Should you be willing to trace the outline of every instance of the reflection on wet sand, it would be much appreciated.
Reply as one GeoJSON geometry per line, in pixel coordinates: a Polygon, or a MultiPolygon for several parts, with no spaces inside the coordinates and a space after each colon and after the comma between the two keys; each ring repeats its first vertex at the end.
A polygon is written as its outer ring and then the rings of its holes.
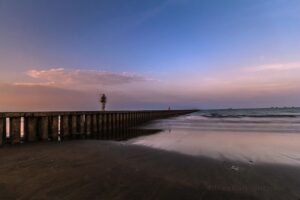
{"type": "Polygon", "coordinates": [[[216,132],[200,132],[190,130],[186,132],[182,130],[175,130],[170,133],[168,130],[158,134],[149,136],[142,137],[131,140],[133,144],[143,145],[166,150],[173,151],[196,156],[206,156],[218,159],[225,159],[254,163],[252,162],[267,163],[290,164],[300,165],[300,134],[282,134],[260,133],[236,133],[224,132],[220,133],[216,132]]]}
{"type": "Polygon", "coordinates": [[[265,163],[284,164],[300,166],[300,124],[294,122],[300,118],[286,119],[276,117],[275,119],[269,117],[254,121],[248,118],[235,118],[217,119],[206,118],[197,113],[189,116],[181,117],[165,120],[157,121],[143,128],[148,129],[165,129],[158,134],[142,137],[135,138],[129,141],[129,143],[146,146],[154,148],[177,152],[189,155],[198,156],[204,156],[216,159],[238,161],[246,162],[251,164],[256,163],[265,163]]]}
{"type": "Polygon", "coordinates": [[[162,131],[163,130],[157,129],[143,129],[133,128],[129,128],[127,129],[120,129],[108,130],[104,132],[100,133],[96,133],[91,135],[84,134],[76,135],[75,134],[68,138],[64,138],[59,136],[59,141],[62,141],[76,139],[89,139],[102,140],[121,141],[128,140],[132,138],[138,137],[145,136],[158,133],[162,131]]]}

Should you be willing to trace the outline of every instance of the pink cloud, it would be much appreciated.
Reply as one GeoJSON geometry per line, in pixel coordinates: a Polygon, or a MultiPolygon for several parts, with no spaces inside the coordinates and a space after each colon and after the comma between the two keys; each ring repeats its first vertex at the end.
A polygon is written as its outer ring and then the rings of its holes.
{"type": "Polygon", "coordinates": [[[289,63],[277,63],[261,65],[253,67],[249,70],[253,71],[257,71],[274,70],[280,70],[278,71],[287,70],[291,70],[300,69],[300,62],[293,62],[289,63]]]}
{"type": "Polygon", "coordinates": [[[48,82],[38,83],[24,82],[17,82],[13,83],[13,85],[18,86],[54,86],[55,84],[55,82],[48,82]]]}
{"type": "Polygon", "coordinates": [[[14,85],[29,85],[64,86],[76,85],[83,86],[102,85],[107,86],[127,84],[130,83],[146,81],[147,79],[144,77],[139,75],[127,73],[117,73],[105,71],[87,70],[82,70],[78,69],[74,70],[73,69],[55,68],[45,70],[31,70],[27,72],[28,76],[34,79],[33,82],[18,82],[14,85]],[[35,82],[39,80],[41,82],[35,82]]]}

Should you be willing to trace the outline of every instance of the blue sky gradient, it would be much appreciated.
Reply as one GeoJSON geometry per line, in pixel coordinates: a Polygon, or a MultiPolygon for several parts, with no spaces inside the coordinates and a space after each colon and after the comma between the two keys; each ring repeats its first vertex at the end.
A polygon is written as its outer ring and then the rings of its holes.
{"type": "MultiPolygon", "coordinates": [[[[47,88],[70,89],[79,88],[81,92],[87,92],[91,95],[102,91],[108,93],[114,98],[122,93],[126,102],[114,102],[110,108],[139,108],[144,107],[159,108],[167,105],[170,98],[170,105],[181,107],[187,106],[200,107],[250,107],[299,105],[300,96],[296,91],[300,86],[295,75],[300,73],[300,2],[296,0],[177,0],[68,0],[0,0],[0,82],[11,96],[16,95],[14,91],[24,90],[24,88],[41,86],[40,81],[48,82],[47,88]],[[64,76],[74,76],[73,70],[88,70],[91,74],[104,71],[121,75],[124,73],[141,77],[137,83],[135,77],[132,82],[111,86],[100,81],[92,85],[85,83],[62,84],[50,78],[44,73],[42,78],[29,70],[47,70],[64,68],[64,76]],[[150,101],[148,95],[162,97],[150,101]],[[268,93],[260,90],[262,88],[268,88],[268,93]],[[222,87],[232,80],[227,87],[222,87]],[[242,86],[236,89],[236,85],[242,86]]],[[[29,101],[20,105],[21,109],[32,107],[29,101]]],[[[2,104],[2,110],[12,106],[8,102],[2,104]]],[[[92,106],[86,108],[93,109],[97,107],[95,103],[85,102],[92,106]]],[[[65,109],[74,109],[85,104],[83,101],[80,105],[75,103],[74,107],[65,109]]],[[[39,109],[48,109],[45,104],[39,109]]]]}

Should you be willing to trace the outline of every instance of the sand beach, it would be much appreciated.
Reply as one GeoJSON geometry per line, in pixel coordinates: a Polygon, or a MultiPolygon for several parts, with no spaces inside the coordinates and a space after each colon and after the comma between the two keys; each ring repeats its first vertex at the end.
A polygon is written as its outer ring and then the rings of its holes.
{"type": "Polygon", "coordinates": [[[59,143],[57,142],[29,144],[0,148],[0,191],[1,199],[73,199],[184,199],[300,199],[300,171],[297,167],[278,165],[247,164],[237,162],[216,160],[204,157],[189,156],[174,152],[169,152],[136,145],[131,145],[125,142],[116,142],[96,140],[76,140],[59,143]]]}

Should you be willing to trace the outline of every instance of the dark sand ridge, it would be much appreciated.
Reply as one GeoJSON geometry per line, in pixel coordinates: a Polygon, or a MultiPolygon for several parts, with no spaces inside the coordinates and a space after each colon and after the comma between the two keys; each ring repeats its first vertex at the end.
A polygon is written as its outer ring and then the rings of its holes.
{"type": "Polygon", "coordinates": [[[40,143],[0,148],[0,199],[70,199],[74,200],[79,199],[181,199],[286,199],[300,199],[300,168],[288,166],[270,165],[256,165],[226,162],[205,158],[195,157],[138,146],[115,142],[107,142],[96,140],[80,140],[61,143],[40,143]],[[236,171],[231,169],[231,165],[238,165],[240,170],[236,171]]]}

